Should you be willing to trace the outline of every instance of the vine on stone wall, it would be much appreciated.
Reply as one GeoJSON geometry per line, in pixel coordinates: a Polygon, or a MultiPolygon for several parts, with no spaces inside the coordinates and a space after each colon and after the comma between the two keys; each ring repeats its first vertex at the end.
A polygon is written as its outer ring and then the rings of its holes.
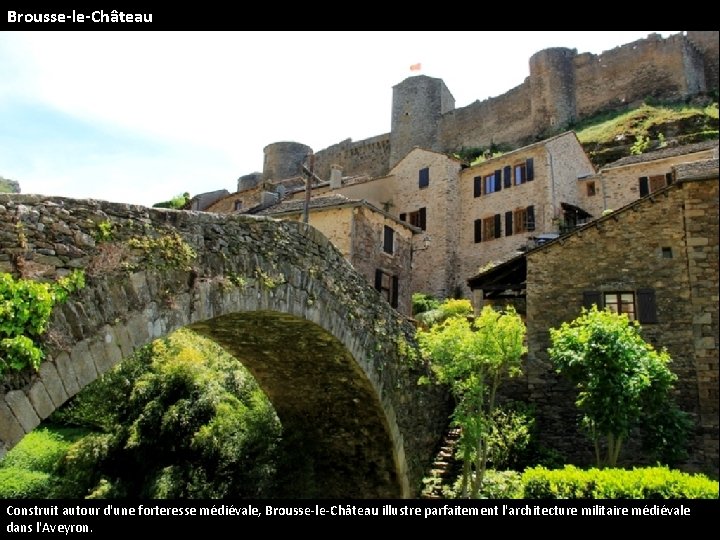
{"type": "Polygon", "coordinates": [[[20,371],[30,367],[36,370],[45,355],[38,341],[46,329],[53,308],[56,304],[65,302],[71,293],[85,287],[84,272],[77,270],[53,283],[39,282],[27,279],[14,279],[10,273],[0,273],[0,377],[9,370],[20,371]]]}

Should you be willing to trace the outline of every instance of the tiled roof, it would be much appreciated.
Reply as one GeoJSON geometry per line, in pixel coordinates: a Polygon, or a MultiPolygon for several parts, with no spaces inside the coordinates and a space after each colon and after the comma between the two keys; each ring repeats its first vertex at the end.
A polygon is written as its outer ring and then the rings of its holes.
{"type": "MultiPolygon", "coordinates": [[[[309,208],[314,209],[327,208],[341,205],[354,204],[359,204],[363,201],[359,199],[351,199],[339,194],[317,197],[310,200],[309,208]]],[[[260,215],[268,215],[284,213],[301,212],[304,208],[305,201],[301,199],[284,201],[257,212],[260,215]]]]}

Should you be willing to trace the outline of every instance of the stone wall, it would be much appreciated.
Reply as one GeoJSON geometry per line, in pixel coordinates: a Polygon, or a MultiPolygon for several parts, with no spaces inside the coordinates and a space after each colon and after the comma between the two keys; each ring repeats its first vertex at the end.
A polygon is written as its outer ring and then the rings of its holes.
{"type": "Polygon", "coordinates": [[[380,176],[387,172],[390,155],[390,148],[389,133],[354,142],[349,139],[317,152],[315,156],[315,174],[323,180],[329,180],[332,166],[337,165],[345,176],[361,175],[380,176]]]}
{"type": "Polygon", "coordinates": [[[446,394],[436,387],[417,386],[417,378],[428,373],[424,366],[404,356],[402,342],[414,346],[414,328],[379,298],[377,293],[322,234],[305,224],[259,217],[157,209],[99,201],[25,195],[0,195],[0,270],[41,278],[53,278],[80,267],[86,270],[87,286],[54,310],[47,334],[47,358],[37,373],[28,372],[5,378],[0,395],[0,455],[10,448],[73,395],[137,349],[186,325],[218,341],[246,365],[272,400],[289,439],[298,441],[303,470],[315,473],[287,481],[309,486],[306,496],[353,497],[409,497],[419,493],[422,478],[447,423],[449,408],[446,394]],[[130,248],[129,239],[174,239],[197,254],[188,268],[178,256],[182,246],[155,249],[130,248]],[[101,222],[111,224],[111,237],[98,242],[101,222]]]}
{"type": "Polygon", "coordinates": [[[678,375],[677,398],[682,409],[691,413],[699,426],[692,441],[690,468],[717,471],[717,337],[713,325],[717,319],[717,240],[718,232],[717,189],[717,159],[713,179],[694,183],[682,182],[599,220],[528,254],[527,287],[528,354],[527,381],[531,399],[540,409],[540,431],[546,444],[581,462],[591,463],[592,457],[587,439],[568,430],[577,423],[573,391],[570,385],[556,376],[549,362],[546,350],[550,344],[548,330],[577,317],[582,307],[584,291],[634,291],[647,288],[655,290],[658,324],[643,324],[642,336],[657,348],[666,347],[673,360],[672,369],[678,375]]]}

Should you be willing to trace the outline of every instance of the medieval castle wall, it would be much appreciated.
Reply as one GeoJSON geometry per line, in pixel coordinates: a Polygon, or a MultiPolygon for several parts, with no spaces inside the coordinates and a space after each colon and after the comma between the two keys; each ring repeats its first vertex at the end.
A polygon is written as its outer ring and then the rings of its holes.
{"type": "MultiPolygon", "coordinates": [[[[518,147],[563,131],[573,122],[601,111],[626,107],[647,98],[676,100],[718,90],[718,31],[693,31],[662,38],[658,33],[597,55],[566,48],[551,48],[540,51],[529,58],[529,75],[523,83],[503,94],[456,109],[453,96],[441,79],[421,75],[410,77],[393,87],[391,132],[357,142],[346,140],[316,153],[315,173],[322,178],[329,178],[331,165],[338,165],[345,175],[382,176],[416,146],[438,152],[452,152],[464,147],[487,147],[494,143],[518,147]]],[[[280,166],[279,155],[294,159],[282,151],[266,162],[265,179],[298,170],[297,163],[280,166]]]]}

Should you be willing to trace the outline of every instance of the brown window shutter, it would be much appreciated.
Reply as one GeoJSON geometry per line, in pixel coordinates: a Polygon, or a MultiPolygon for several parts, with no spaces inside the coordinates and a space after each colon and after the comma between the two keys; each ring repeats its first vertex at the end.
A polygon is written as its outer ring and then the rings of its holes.
{"type": "Polygon", "coordinates": [[[669,185],[673,183],[673,177],[672,173],[666,173],[665,178],[666,176],[666,185],[669,185]]]}
{"type": "Polygon", "coordinates": [[[508,236],[512,235],[513,231],[513,213],[512,211],[509,211],[505,212],[505,235],[508,236]]]}
{"type": "Polygon", "coordinates": [[[399,280],[397,275],[392,277],[392,284],[391,305],[394,309],[398,307],[399,290],[399,280]]]}
{"type": "Polygon", "coordinates": [[[526,181],[530,181],[534,180],[534,163],[533,158],[528,158],[526,161],[526,181]]]}
{"type": "Polygon", "coordinates": [[[657,308],[654,289],[637,289],[637,297],[638,321],[641,323],[658,323],[657,314],[657,308]]]}
{"type": "Polygon", "coordinates": [[[583,291],[583,305],[587,310],[591,309],[592,305],[596,305],[599,311],[602,309],[602,297],[600,291],[583,291]]]}
{"type": "Polygon", "coordinates": [[[649,193],[649,184],[648,177],[640,177],[639,180],[639,186],[640,196],[643,197],[648,195],[649,193]]]}
{"type": "Polygon", "coordinates": [[[494,237],[499,239],[502,235],[501,220],[501,215],[499,214],[495,214],[494,217],[494,237]]]}

